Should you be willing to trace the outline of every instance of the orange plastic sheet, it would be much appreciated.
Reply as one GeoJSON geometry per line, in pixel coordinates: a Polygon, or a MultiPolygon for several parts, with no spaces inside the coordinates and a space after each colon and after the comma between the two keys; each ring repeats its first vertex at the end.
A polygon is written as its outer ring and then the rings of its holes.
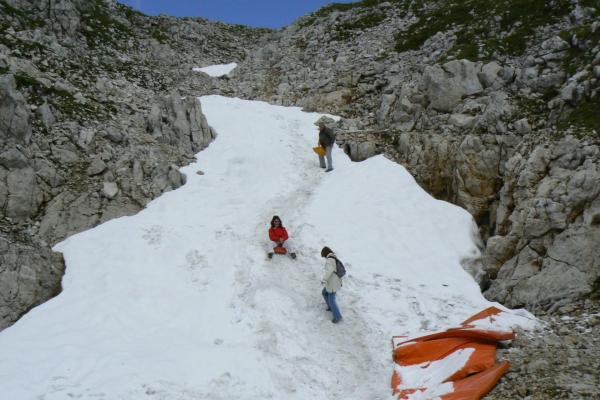
{"type": "MultiPolygon", "coordinates": [[[[434,362],[445,358],[460,350],[469,350],[468,360],[448,378],[443,382],[453,384],[444,386],[447,393],[433,396],[445,400],[478,400],[491,390],[500,378],[509,367],[508,361],[495,365],[495,352],[499,341],[513,339],[515,333],[511,331],[477,328],[472,324],[476,321],[495,317],[504,311],[491,307],[473,316],[462,323],[461,327],[413,338],[394,336],[393,341],[394,348],[393,355],[394,361],[400,366],[419,366],[424,370],[434,362]]],[[[392,377],[393,394],[398,395],[398,399],[407,399],[415,392],[428,390],[424,387],[406,388],[399,373],[395,370],[392,377]]]]}

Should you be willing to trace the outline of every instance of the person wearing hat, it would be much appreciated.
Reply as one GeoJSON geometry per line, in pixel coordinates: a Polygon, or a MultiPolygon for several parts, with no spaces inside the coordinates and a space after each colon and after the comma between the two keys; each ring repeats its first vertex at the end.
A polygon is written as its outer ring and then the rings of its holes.
{"type": "Polygon", "coordinates": [[[333,170],[332,159],[332,151],[333,145],[335,141],[335,136],[331,128],[326,127],[323,122],[319,122],[319,145],[324,148],[326,152],[326,156],[319,155],[319,159],[320,167],[325,169],[326,167],[326,172],[329,172],[333,170]],[[325,161],[325,157],[327,158],[327,166],[325,161]]]}

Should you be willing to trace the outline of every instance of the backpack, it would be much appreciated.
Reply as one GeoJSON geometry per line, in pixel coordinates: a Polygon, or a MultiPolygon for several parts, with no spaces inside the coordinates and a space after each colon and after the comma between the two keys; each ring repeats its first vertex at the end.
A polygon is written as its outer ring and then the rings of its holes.
{"type": "Polygon", "coordinates": [[[346,270],[344,266],[341,261],[334,257],[331,257],[335,259],[336,263],[336,267],[335,274],[340,278],[341,278],[346,275],[346,270]]]}

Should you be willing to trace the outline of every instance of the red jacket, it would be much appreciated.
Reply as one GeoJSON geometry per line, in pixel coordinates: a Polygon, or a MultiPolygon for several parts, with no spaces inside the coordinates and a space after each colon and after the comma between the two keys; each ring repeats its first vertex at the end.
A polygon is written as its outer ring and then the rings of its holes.
{"type": "Polygon", "coordinates": [[[288,234],[285,227],[271,227],[269,230],[269,237],[271,241],[284,241],[288,239],[288,234]]]}

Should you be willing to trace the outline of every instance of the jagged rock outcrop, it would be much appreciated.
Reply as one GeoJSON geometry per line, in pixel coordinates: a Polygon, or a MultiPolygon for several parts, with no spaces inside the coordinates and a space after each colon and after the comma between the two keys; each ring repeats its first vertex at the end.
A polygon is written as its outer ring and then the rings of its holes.
{"type": "Polygon", "coordinates": [[[48,249],[43,249],[10,243],[0,236],[0,330],[12,325],[18,318],[32,308],[44,302],[60,292],[60,284],[65,267],[61,254],[53,252],[48,249]]]}
{"type": "Polygon", "coordinates": [[[29,125],[29,121],[30,113],[25,100],[22,94],[16,90],[16,83],[13,75],[9,74],[0,76],[0,138],[12,138],[18,142],[24,144],[28,144],[31,136],[31,129],[29,125]]]}

